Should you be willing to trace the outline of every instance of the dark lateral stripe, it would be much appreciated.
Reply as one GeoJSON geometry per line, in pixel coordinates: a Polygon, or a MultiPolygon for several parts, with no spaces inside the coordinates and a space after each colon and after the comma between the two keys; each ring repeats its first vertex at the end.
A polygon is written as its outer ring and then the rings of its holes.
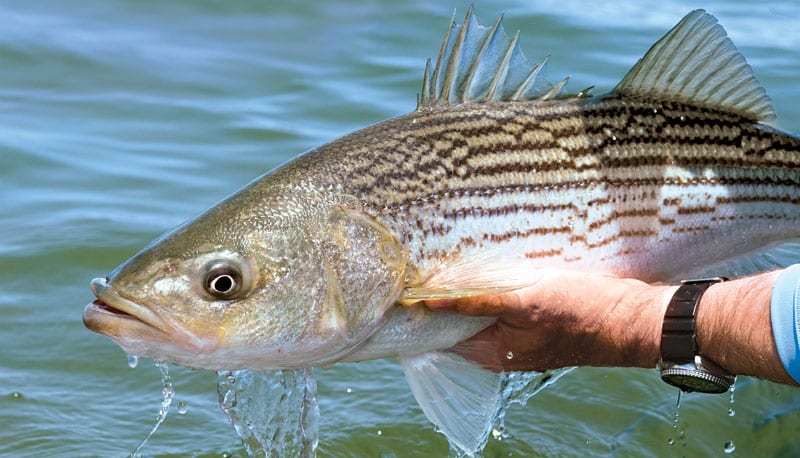
{"type": "Polygon", "coordinates": [[[563,234],[571,233],[572,229],[570,226],[563,226],[559,227],[537,227],[528,229],[524,231],[514,230],[501,233],[483,233],[483,240],[494,242],[494,243],[505,242],[515,238],[527,238],[533,235],[542,236],[542,235],[563,234]]]}
{"type": "Polygon", "coordinates": [[[731,197],[717,197],[716,202],[718,205],[727,204],[754,203],[762,203],[766,202],[790,204],[795,205],[800,205],[800,197],[797,196],[783,195],[776,196],[772,195],[739,195],[731,197]]]}
{"type": "Polygon", "coordinates": [[[677,233],[697,233],[709,230],[711,227],[708,225],[695,225],[697,226],[675,227],[672,228],[672,232],[677,233]]]}
{"type": "Polygon", "coordinates": [[[716,207],[700,206],[695,207],[679,207],[676,212],[680,215],[702,214],[705,213],[713,213],[717,211],[716,207]]]}
{"type": "Polygon", "coordinates": [[[760,213],[756,214],[745,214],[723,215],[716,215],[711,217],[711,222],[727,222],[741,220],[773,220],[794,221],[798,220],[798,215],[790,214],[760,213]]]}
{"type": "Polygon", "coordinates": [[[539,259],[544,258],[561,256],[564,252],[563,248],[557,248],[559,249],[554,249],[542,251],[537,251],[527,252],[523,255],[529,259],[539,259]]]}
{"type": "Polygon", "coordinates": [[[496,207],[465,207],[443,211],[438,214],[447,220],[455,220],[468,217],[485,217],[489,218],[519,213],[524,213],[539,214],[547,212],[556,212],[566,210],[571,210],[577,213],[579,209],[573,204],[543,204],[539,205],[533,204],[525,204],[521,205],[515,204],[496,207]]]}

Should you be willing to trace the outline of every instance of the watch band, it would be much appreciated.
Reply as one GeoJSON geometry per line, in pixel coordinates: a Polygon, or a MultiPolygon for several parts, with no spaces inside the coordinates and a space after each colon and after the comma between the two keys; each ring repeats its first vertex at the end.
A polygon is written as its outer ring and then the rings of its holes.
{"type": "Polygon", "coordinates": [[[697,307],[703,294],[712,284],[724,281],[723,277],[690,280],[684,280],[674,294],[669,303],[666,311],[662,327],[661,346],[661,360],[679,364],[691,362],[699,351],[696,339],[696,315],[697,307]]]}

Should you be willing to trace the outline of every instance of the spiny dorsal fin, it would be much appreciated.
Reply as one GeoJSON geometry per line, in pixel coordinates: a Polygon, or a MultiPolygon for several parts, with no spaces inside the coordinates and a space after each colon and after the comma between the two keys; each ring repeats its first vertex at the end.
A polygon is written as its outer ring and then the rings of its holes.
{"type": "Polygon", "coordinates": [[[502,16],[489,28],[479,25],[471,6],[462,25],[455,24],[455,15],[451,20],[435,65],[432,69],[429,60],[426,65],[422,90],[418,104],[418,109],[437,106],[454,105],[471,102],[498,101],[518,101],[555,98],[568,79],[563,80],[555,85],[547,86],[540,74],[548,59],[532,66],[518,47],[518,33],[511,38],[503,31],[502,16]]]}
{"type": "Polygon", "coordinates": [[[716,18],[702,10],[695,10],[687,15],[646,53],[615,88],[614,93],[623,96],[634,96],[663,99],[694,104],[736,113],[761,122],[773,120],[775,115],[771,102],[743,57],[733,44],[716,18]]]}

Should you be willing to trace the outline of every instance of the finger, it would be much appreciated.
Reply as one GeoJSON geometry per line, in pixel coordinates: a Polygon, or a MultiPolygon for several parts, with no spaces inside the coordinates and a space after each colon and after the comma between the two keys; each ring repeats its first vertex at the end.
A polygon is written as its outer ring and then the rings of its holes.
{"type": "Polygon", "coordinates": [[[449,311],[453,312],[457,311],[457,305],[456,300],[452,299],[434,299],[430,300],[425,300],[424,303],[426,306],[432,310],[439,311],[449,311]]]}
{"type": "Polygon", "coordinates": [[[519,297],[515,292],[492,295],[477,296],[454,299],[432,300],[425,301],[425,303],[430,309],[441,311],[452,311],[471,316],[500,316],[507,310],[518,306],[519,302],[519,297]]]}

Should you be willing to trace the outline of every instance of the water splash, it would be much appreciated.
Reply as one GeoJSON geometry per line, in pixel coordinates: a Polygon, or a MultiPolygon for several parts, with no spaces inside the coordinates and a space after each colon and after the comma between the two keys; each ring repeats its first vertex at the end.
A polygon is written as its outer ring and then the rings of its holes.
{"type": "Polygon", "coordinates": [[[162,378],[162,403],[154,425],[148,435],[139,443],[135,449],[131,451],[129,457],[133,458],[137,456],[137,455],[147,442],[154,434],[158,428],[165,420],[173,399],[175,393],[169,373],[168,365],[159,361],[155,361],[155,365],[160,371],[162,378]]]}
{"type": "Polygon", "coordinates": [[[268,372],[234,371],[218,371],[218,383],[219,405],[240,437],[248,454],[252,456],[294,456],[311,457],[315,456],[318,443],[318,425],[319,409],[317,401],[316,382],[310,369],[268,372]]]}
{"type": "MultiPolygon", "coordinates": [[[[534,372],[508,372],[503,374],[501,381],[501,396],[499,406],[493,421],[493,427],[485,439],[491,438],[498,441],[506,440],[510,436],[505,428],[504,422],[507,409],[510,405],[517,403],[524,406],[531,397],[558,381],[561,377],[575,368],[565,368],[542,373],[534,372]]],[[[461,458],[474,456],[464,451],[458,446],[450,441],[450,450],[447,458],[461,458]]],[[[507,357],[513,358],[513,354],[509,353],[507,357]]],[[[485,441],[480,448],[486,445],[485,441]]],[[[441,432],[437,427],[437,432],[441,432]]]]}
{"type": "Polygon", "coordinates": [[[723,449],[724,453],[729,454],[730,454],[734,452],[736,448],[734,443],[735,442],[731,440],[726,442],[725,443],[723,449]]]}
{"type": "MultiPolygon", "coordinates": [[[[566,368],[542,373],[536,372],[509,372],[504,374],[502,382],[501,405],[496,415],[493,428],[489,435],[495,440],[501,441],[506,439],[510,436],[505,428],[504,422],[507,409],[512,404],[526,405],[528,400],[539,392],[557,382],[560,378],[573,370],[575,368],[566,368]]],[[[450,456],[460,457],[467,456],[451,444],[450,456]]],[[[513,358],[513,354],[509,353],[506,357],[513,358]]]]}
{"type": "Polygon", "coordinates": [[[503,387],[503,402],[504,408],[515,403],[525,406],[528,400],[539,392],[555,383],[562,377],[575,369],[571,367],[539,373],[540,372],[509,372],[504,374],[503,387]]]}

